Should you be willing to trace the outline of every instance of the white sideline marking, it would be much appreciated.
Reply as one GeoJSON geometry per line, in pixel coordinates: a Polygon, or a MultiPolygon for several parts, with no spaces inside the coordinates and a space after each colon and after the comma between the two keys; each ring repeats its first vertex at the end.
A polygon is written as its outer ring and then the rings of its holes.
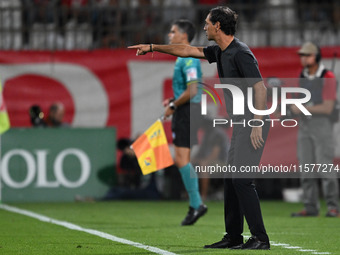
{"type": "MultiPolygon", "coordinates": [[[[282,248],[289,249],[294,249],[301,252],[311,252],[311,254],[332,254],[329,252],[318,252],[317,250],[309,249],[303,249],[302,247],[296,246],[291,246],[290,244],[282,243],[277,243],[273,241],[270,241],[270,245],[273,246],[281,246],[282,248]]],[[[250,238],[251,236],[244,235],[245,238],[250,238]]],[[[224,234],[226,234],[225,232],[224,234]]]]}
{"type": "Polygon", "coordinates": [[[14,207],[2,204],[0,204],[0,209],[4,209],[4,210],[20,214],[37,219],[43,222],[46,222],[57,225],[62,226],[69,229],[83,232],[97,236],[102,238],[121,243],[133,246],[139,248],[147,250],[157,254],[166,255],[177,255],[177,254],[164,250],[154,247],[135,242],[125,239],[121,238],[96,230],[83,228],[77,225],[68,222],[56,220],[52,218],[32,212],[14,207]]]}
{"type": "Polygon", "coordinates": [[[288,244],[280,243],[276,243],[271,241],[270,244],[273,246],[291,246],[288,244]]]}
{"type": "Polygon", "coordinates": [[[302,252],[311,252],[313,254],[332,254],[329,252],[318,252],[317,250],[309,249],[303,249],[302,247],[296,246],[291,246],[288,244],[280,243],[276,243],[272,241],[269,243],[273,246],[282,246],[282,248],[296,250],[302,252]]]}

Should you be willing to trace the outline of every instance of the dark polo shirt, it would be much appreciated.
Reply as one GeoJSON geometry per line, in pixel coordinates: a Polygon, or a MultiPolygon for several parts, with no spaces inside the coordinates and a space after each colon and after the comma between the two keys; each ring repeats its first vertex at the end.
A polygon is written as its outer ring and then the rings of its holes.
{"type": "Polygon", "coordinates": [[[209,63],[213,63],[216,62],[219,76],[222,84],[231,84],[237,86],[242,90],[244,97],[245,115],[233,115],[233,98],[232,94],[228,89],[224,89],[224,94],[226,106],[229,117],[235,120],[248,119],[252,119],[253,115],[249,110],[247,102],[248,96],[247,88],[262,80],[262,77],[259,70],[257,60],[247,45],[235,38],[223,52],[218,45],[209,46],[204,49],[204,54],[209,63]]]}

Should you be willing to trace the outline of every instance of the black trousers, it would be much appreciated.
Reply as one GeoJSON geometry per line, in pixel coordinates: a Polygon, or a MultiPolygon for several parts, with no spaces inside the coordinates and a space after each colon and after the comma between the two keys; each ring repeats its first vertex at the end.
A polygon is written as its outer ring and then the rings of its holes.
{"type": "Polygon", "coordinates": [[[201,116],[200,113],[200,104],[196,103],[186,103],[179,106],[177,110],[174,113],[172,119],[172,124],[173,140],[173,144],[179,147],[192,148],[192,146],[198,143],[198,139],[197,135],[200,125],[199,121],[201,116]]]}
{"type": "MultiPolygon", "coordinates": [[[[225,178],[224,183],[224,198],[225,226],[226,232],[233,238],[239,238],[242,236],[244,220],[245,217],[252,235],[257,237],[262,241],[269,241],[264,225],[259,200],[252,177],[244,176],[241,178],[237,174],[229,178],[225,178]]],[[[252,128],[248,127],[239,126],[235,125],[233,131],[231,140],[231,144],[228,155],[228,164],[235,166],[237,170],[241,168],[241,166],[258,166],[261,158],[264,146],[260,149],[255,150],[251,143],[250,136],[252,128]]],[[[265,141],[268,135],[270,123],[266,121],[262,128],[263,132],[262,136],[265,141]]]]}

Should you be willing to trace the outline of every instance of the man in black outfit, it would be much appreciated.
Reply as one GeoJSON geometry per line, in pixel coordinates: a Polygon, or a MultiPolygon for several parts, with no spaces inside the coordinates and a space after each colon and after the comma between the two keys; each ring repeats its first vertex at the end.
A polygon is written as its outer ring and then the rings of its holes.
{"type": "MultiPolygon", "coordinates": [[[[261,75],[259,71],[257,61],[247,45],[235,38],[237,14],[228,7],[216,7],[211,10],[206,19],[204,29],[206,33],[208,40],[214,40],[218,45],[203,47],[194,47],[187,45],[139,45],[128,47],[137,49],[137,55],[143,55],[149,52],[156,51],[182,57],[190,57],[205,58],[211,63],[216,62],[220,79],[223,84],[223,78],[235,78],[238,87],[243,91],[243,95],[247,96],[247,88],[252,86],[254,93],[253,97],[255,110],[266,110],[266,89],[263,83],[261,75]]],[[[224,188],[225,226],[226,230],[226,234],[221,241],[205,246],[205,248],[259,249],[270,249],[269,239],[266,233],[262,217],[259,200],[252,178],[236,178],[235,177],[225,179],[224,188]],[[252,235],[246,243],[243,243],[243,238],[242,234],[244,217],[245,217],[252,235]]],[[[228,164],[235,166],[238,170],[243,166],[258,166],[261,158],[264,146],[269,130],[269,121],[264,121],[265,125],[252,124],[252,126],[235,125],[233,131],[228,157],[228,164]]],[[[229,117],[235,122],[246,122],[252,119],[262,122],[269,116],[253,115],[245,103],[245,111],[243,115],[233,115],[233,97],[229,90],[225,90],[224,93],[227,110],[229,117]]]]}

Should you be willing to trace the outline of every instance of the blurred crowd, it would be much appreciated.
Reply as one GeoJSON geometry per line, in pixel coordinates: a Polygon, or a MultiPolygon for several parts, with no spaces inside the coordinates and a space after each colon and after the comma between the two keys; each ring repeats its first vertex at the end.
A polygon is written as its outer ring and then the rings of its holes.
{"type": "Polygon", "coordinates": [[[259,26],[255,29],[269,29],[268,25],[280,24],[285,25],[293,23],[297,26],[305,24],[316,23],[323,27],[327,27],[338,34],[340,21],[340,2],[335,0],[318,1],[314,0],[300,0],[296,1],[290,0],[281,1],[271,0],[123,0],[2,0],[0,4],[0,33],[2,37],[0,48],[15,48],[17,38],[14,36],[20,37],[20,48],[27,49],[46,49],[107,48],[123,47],[139,42],[167,43],[163,33],[172,21],[179,18],[185,18],[194,22],[198,27],[202,27],[206,14],[212,6],[221,5],[231,5],[240,15],[240,22],[246,26],[259,26]],[[11,38],[6,41],[3,36],[11,38]]]}

